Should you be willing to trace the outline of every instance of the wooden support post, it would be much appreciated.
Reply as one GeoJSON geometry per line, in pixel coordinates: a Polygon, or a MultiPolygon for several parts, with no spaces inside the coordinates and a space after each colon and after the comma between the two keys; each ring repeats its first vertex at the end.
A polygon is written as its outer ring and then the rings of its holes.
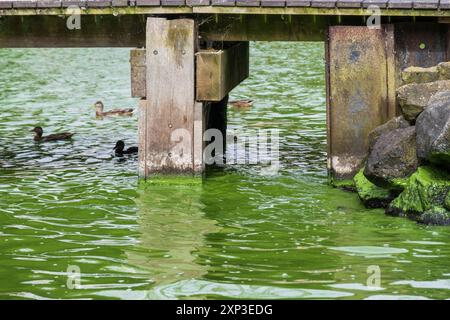
{"type": "Polygon", "coordinates": [[[202,152],[202,135],[203,131],[202,110],[202,104],[195,101],[195,54],[197,47],[197,29],[195,21],[191,19],[172,19],[149,17],[147,21],[146,35],[146,91],[147,99],[141,103],[141,119],[139,123],[139,138],[140,142],[139,157],[139,176],[145,178],[156,174],[179,173],[200,173],[203,169],[202,152]]]}
{"type": "Polygon", "coordinates": [[[392,96],[389,100],[389,94],[392,95],[392,90],[388,91],[388,70],[392,70],[392,57],[388,58],[394,52],[386,50],[386,33],[390,30],[378,29],[370,29],[358,26],[334,26],[329,28],[329,37],[327,45],[327,56],[328,130],[328,158],[329,169],[333,180],[340,180],[351,179],[361,167],[368,151],[368,134],[376,127],[387,121],[392,114],[389,110],[392,96]]]}
{"type": "MultiPolygon", "coordinates": [[[[221,101],[217,102],[204,102],[204,118],[205,130],[216,129],[220,132],[222,141],[222,154],[220,154],[215,150],[210,154],[205,154],[206,162],[209,162],[209,158],[212,156],[217,160],[211,165],[220,166],[225,163],[226,159],[226,152],[227,130],[227,115],[228,95],[226,95],[221,101]]],[[[215,141],[209,141],[205,141],[204,148],[210,143],[215,141]]],[[[205,137],[209,140],[209,135],[205,137]]]]}
{"type": "Polygon", "coordinates": [[[141,97],[146,98],[146,53],[145,49],[132,49],[130,54],[131,74],[131,97],[141,97]]]}

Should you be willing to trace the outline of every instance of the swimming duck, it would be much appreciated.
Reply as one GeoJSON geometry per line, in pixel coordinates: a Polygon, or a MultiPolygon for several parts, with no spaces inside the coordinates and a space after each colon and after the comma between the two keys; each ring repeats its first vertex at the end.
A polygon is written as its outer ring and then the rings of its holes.
{"type": "Polygon", "coordinates": [[[249,108],[253,105],[254,101],[252,100],[238,100],[234,101],[230,101],[229,104],[237,108],[249,108]]]}
{"type": "Polygon", "coordinates": [[[129,116],[133,115],[133,109],[129,108],[130,109],[115,109],[108,111],[103,111],[105,107],[101,101],[97,101],[94,106],[95,106],[95,115],[98,117],[118,116],[129,116]]]}
{"type": "Polygon", "coordinates": [[[115,109],[108,111],[104,112],[104,105],[102,101],[97,101],[94,106],[95,106],[96,114],[97,117],[113,116],[117,115],[118,116],[131,116],[133,113],[134,109],[130,108],[126,109],[115,109]]]}
{"type": "Polygon", "coordinates": [[[112,149],[116,151],[115,152],[116,156],[122,156],[126,154],[136,154],[138,151],[138,147],[131,147],[125,150],[125,144],[122,140],[118,140],[120,141],[117,141],[116,146],[112,149]]]}
{"type": "Polygon", "coordinates": [[[52,134],[47,136],[43,136],[43,131],[42,127],[35,127],[34,129],[29,132],[35,132],[34,141],[39,142],[43,142],[54,141],[71,139],[74,134],[69,132],[65,132],[56,134],[52,134]]]}

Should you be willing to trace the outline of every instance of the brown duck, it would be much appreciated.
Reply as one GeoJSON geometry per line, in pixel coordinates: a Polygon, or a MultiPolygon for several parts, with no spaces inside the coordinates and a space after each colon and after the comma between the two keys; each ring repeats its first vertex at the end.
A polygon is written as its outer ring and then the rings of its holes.
{"type": "Polygon", "coordinates": [[[249,108],[253,105],[254,101],[252,100],[238,100],[234,101],[231,101],[228,103],[234,107],[239,108],[249,108]]]}
{"type": "Polygon", "coordinates": [[[30,131],[35,133],[34,140],[34,141],[39,142],[43,142],[54,141],[71,139],[74,134],[69,132],[65,132],[56,134],[52,134],[47,136],[43,136],[43,129],[40,127],[36,127],[30,131]]]}
{"type": "Polygon", "coordinates": [[[134,110],[132,108],[124,109],[115,109],[108,111],[104,111],[104,105],[102,101],[97,101],[94,106],[95,106],[96,114],[97,117],[114,116],[130,116],[132,115],[134,110]]]}

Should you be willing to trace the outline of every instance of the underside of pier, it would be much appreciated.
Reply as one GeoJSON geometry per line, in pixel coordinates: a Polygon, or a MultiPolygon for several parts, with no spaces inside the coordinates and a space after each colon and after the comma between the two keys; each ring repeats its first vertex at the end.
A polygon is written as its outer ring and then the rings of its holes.
{"type": "Polygon", "coordinates": [[[194,6],[155,6],[113,7],[110,0],[107,7],[82,7],[75,13],[63,7],[49,7],[21,8],[12,2],[10,7],[0,0],[0,48],[93,47],[133,47],[131,56],[132,74],[132,95],[140,98],[139,141],[140,146],[139,173],[144,178],[163,173],[202,173],[205,167],[203,151],[206,147],[204,133],[207,128],[214,128],[226,133],[226,108],[228,93],[249,75],[249,41],[323,41],[325,45],[328,143],[328,167],[332,178],[338,180],[351,178],[362,165],[368,150],[368,133],[397,114],[395,90],[401,85],[400,72],[408,66],[428,67],[449,59],[448,31],[447,18],[450,11],[427,8],[381,8],[378,16],[380,25],[369,28],[367,24],[368,15],[367,8],[361,7],[338,8],[335,0],[335,7],[299,7],[287,6],[285,0],[282,7],[264,7],[259,0],[257,6],[227,6],[202,5],[194,6]],[[80,28],[69,29],[66,21],[74,15],[80,22],[80,28]]]}

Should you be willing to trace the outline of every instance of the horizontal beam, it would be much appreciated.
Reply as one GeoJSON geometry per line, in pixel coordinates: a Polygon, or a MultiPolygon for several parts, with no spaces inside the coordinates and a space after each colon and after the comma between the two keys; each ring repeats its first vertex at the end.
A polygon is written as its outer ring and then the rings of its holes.
{"type": "Polygon", "coordinates": [[[0,17],[0,48],[44,48],[85,47],[145,47],[145,16],[122,16],[118,17],[110,16],[89,16],[81,17],[80,24],[81,29],[77,29],[71,30],[67,28],[67,19],[62,16],[39,16],[27,17],[12,16],[8,17],[0,17]]]}
{"type": "Polygon", "coordinates": [[[222,100],[228,93],[249,76],[249,46],[248,42],[241,42],[226,49],[220,50],[203,50],[196,53],[196,63],[197,67],[196,76],[196,99],[199,101],[213,101],[217,102],[222,100]]]}
{"type": "MultiPolygon", "coordinates": [[[[0,48],[29,48],[70,47],[118,47],[141,48],[145,46],[145,16],[139,15],[129,15],[121,16],[104,15],[100,16],[85,16],[81,17],[79,30],[68,30],[67,25],[67,19],[63,16],[16,16],[0,17],[0,48]]],[[[364,22],[360,17],[344,17],[340,20],[336,17],[316,16],[246,15],[237,16],[229,15],[197,15],[196,19],[199,26],[199,34],[202,40],[211,41],[323,41],[329,24],[360,24],[364,22]]]]}
{"type": "MultiPolygon", "coordinates": [[[[196,101],[210,101],[217,102],[222,100],[231,90],[248,77],[249,73],[249,46],[248,42],[241,42],[222,50],[203,50],[196,53],[196,101]]],[[[147,94],[146,87],[146,49],[133,49],[131,52],[131,86],[132,96],[138,98],[146,98],[147,94]]]]}
{"type": "MultiPolygon", "coordinates": [[[[252,7],[230,6],[153,6],[149,7],[124,7],[80,8],[79,15],[138,15],[161,14],[229,14],[235,15],[240,14],[282,15],[313,15],[336,16],[369,16],[372,14],[365,8],[333,8],[293,7],[252,7]]],[[[380,8],[380,16],[401,16],[424,17],[450,17],[450,10],[422,9],[402,9],[380,8]]],[[[66,8],[24,8],[0,9],[0,16],[18,16],[41,15],[71,15],[73,11],[66,8]]]]}

